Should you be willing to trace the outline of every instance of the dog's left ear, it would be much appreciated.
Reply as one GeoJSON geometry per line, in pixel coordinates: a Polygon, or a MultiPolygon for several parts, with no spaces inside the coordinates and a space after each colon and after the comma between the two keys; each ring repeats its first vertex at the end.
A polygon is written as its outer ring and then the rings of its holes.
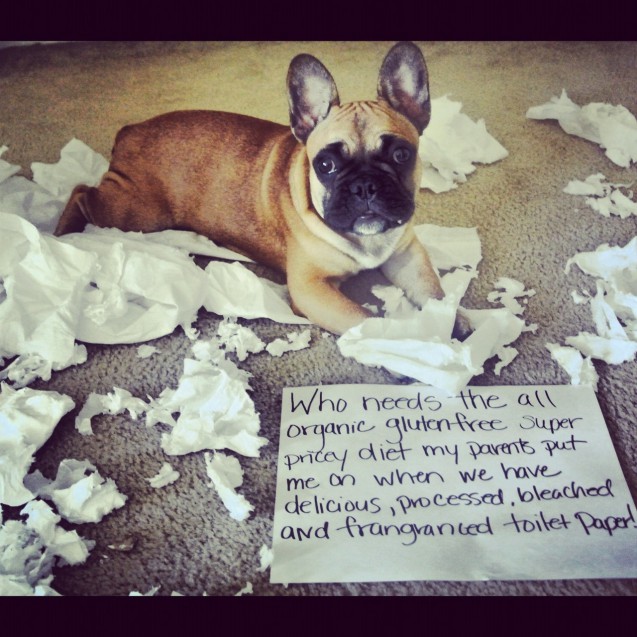
{"type": "Polygon", "coordinates": [[[421,51],[416,45],[410,42],[402,42],[393,46],[384,59],[380,71],[378,85],[378,97],[386,101],[397,111],[405,116],[416,128],[420,136],[429,123],[431,110],[427,67],[421,51]]]}
{"type": "Polygon", "coordinates": [[[308,54],[299,54],[291,61],[287,77],[287,85],[290,114],[290,121],[293,133],[298,140],[305,143],[310,134],[319,122],[326,118],[332,106],[339,105],[340,101],[335,83],[331,75],[324,65],[316,58],[308,54]]]}

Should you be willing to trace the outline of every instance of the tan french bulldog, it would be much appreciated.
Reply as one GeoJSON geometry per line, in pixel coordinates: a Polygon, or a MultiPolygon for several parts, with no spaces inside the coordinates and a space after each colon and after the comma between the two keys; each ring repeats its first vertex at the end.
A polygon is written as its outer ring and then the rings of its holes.
{"type": "Polygon", "coordinates": [[[370,316],[369,312],[339,291],[339,283],[362,270],[378,268],[416,304],[444,296],[427,254],[413,232],[414,197],[420,182],[419,137],[431,118],[427,68],[421,50],[412,43],[398,43],[389,51],[380,68],[377,101],[358,101],[341,105],[333,78],[319,60],[307,54],[297,55],[290,64],[287,80],[291,127],[238,114],[198,110],[168,113],[118,131],[109,168],[99,187],[76,186],[58,224],[55,235],[82,231],[87,223],[129,231],[153,232],[168,229],[191,230],[285,273],[294,310],[326,329],[340,334],[370,316]]]}

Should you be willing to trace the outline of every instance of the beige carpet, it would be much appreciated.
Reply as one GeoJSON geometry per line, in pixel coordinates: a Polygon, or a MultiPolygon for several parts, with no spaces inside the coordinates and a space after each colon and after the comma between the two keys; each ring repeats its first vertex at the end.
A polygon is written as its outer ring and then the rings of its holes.
{"type": "MultiPolygon", "coordinates": [[[[591,328],[589,310],[572,302],[570,290],[587,284],[587,278],[574,270],[567,278],[563,271],[569,257],[602,244],[625,245],[637,232],[636,219],[605,218],[561,191],[568,182],[602,171],[613,183],[634,180],[637,171],[617,168],[593,143],[566,135],[556,123],[526,120],[526,108],[546,102],[564,88],[578,105],[598,101],[621,104],[637,114],[637,43],[434,42],[420,43],[428,61],[432,96],[451,95],[473,119],[485,118],[489,132],[509,150],[509,157],[494,165],[480,167],[459,189],[438,196],[422,190],[418,200],[418,221],[450,226],[476,226],[481,236],[484,259],[466,300],[469,307],[486,307],[486,296],[499,276],[514,277],[538,292],[529,302],[525,319],[540,326],[536,334],[525,332],[516,344],[520,356],[497,377],[490,367],[474,384],[567,384],[567,375],[551,360],[544,345],[591,328]]],[[[98,542],[85,565],[58,569],[52,587],[65,595],[123,595],[161,585],[159,594],[234,595],[250,580],[256,595],[633,595],[637,592],[635,580],[589,580],[489,582],[424,582],[279,586],[269,584],[268,573],[258,572],[260,546],[271,545],[281,393],[283,386],[341,383],[395,382],[390,374],[363,366],[341,356],[333,339],[321,339],[321,331],[314,328],[311,348],[277,359],[264,354],[251,357],[242,366],[252,374],[253,399],[261,416],[261,434],[270,440],[258,459],[240,459],[245,473],[242,493],[256,508],[250,519],[241,523],[233,521],[206,480],[203,453],[170,459],[182,477],[171,487],[154,491],[146,481],[163,461],[158,432],[135,423],[125,416],[104,416],[94,419],[95,436],[82,438],[74,429],[74,412],[65,417],[38,456],[36,467],[52,478],[62,458],[89,459],[130,498],[125,506],[95,525],[81,525],[79,533],[98,542]],[[134,549],[125,553],[107,547],[134,537],[134,549]]],[[[34,161],[56,163],[61,148],[75,136],[108,158],[115,133],[122,126],[169,110],[199,108],[235,111],[286,123],[287,107],[284,83],[289,59],[301,51],[318,56],[334,74],[343,101],[373,97],[379,66],[390,43],[348,42],[125,43],[74,43],[0,50],[0,143],[11,147],[3,159],[27,168],[34,161]]],[[[180,329],[154,343],[162,352],[144,362],[136,357],[136,346],[89,346],[88,363],[54,374],[51,382],[32,385],[67,393],[80,406],[91,391],[106,393],[118,385],[141,397],[157,396],[164,387],[175,387],[191,345],[180,329]]],[[[637,492],[637,409],[635,397],[637,362],[614,366],[596,363],[600,377],[598,397],[623,469],[634,496],[637,492]]],[[[288,328],[263,319],[248,323],[264,341],[286,334],[288,328]]],[[[204,335],[213,335],[221,317],[201,313],[196,326],[204,335]]]]}

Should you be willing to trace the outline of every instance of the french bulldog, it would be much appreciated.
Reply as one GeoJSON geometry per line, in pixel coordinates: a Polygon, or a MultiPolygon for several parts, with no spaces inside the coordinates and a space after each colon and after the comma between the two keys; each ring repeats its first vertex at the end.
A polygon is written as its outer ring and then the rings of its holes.
{"type": "Polygon", "coordinates": [[[380,66],[376,100],[341,103],[332,75],[319,60],[308,54],[298,55],[291,61],[286,79],[291,127],[240,114],[201,110],[171,112],[121,129],[115,139],[110,166],[98,187],[76,186],[56,228],[55,235],[82,231],[87,223],[129,231],[153,232],[168,229],[191,230],[285,274],[294,310],[325,329],[340,334],[371,316],[369,311],[343,294],[339,286],[344,280],[363,270],[379,268],[389,281],[403,289],[407,297],[420,307],[430,298],[442,298],[443,292],[427,253],[413,231],[413,218],[422,169],[418,154],[419,138],[431,118],[427,66],[418,46],[404,41],[393,46],[380,66]]]}

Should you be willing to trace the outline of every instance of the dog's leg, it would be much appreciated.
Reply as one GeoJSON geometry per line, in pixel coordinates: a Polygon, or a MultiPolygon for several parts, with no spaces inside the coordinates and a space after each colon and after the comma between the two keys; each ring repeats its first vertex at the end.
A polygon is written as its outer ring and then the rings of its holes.
{"type": "Polygon", "coordinates": [[[432,265],[427,252],[415,235],[404,249],[395,253],[380,267],[383,274],[395,285],[399,287],[404,291],[407,298],[421,308],[429,298],[442,299],[444,295],[438,276],[432,265]]]}
{"type": "Polygon", "coordinates": [[[336,334],[341,334],[372,316],[372,313],[347,297],[339,290],[337,282],[318,276],[305,276],[297,270],[288,272],[288,287],[295,312],[304,316],[321,327],[336,334]]]}
{"type": "Polygon", "coordinates": [[[82,232],[87,224],[87,211],[85,199],[87,193],[93,188],[85,185],[79,185],[74,188],[58,222],[54,235],[59,236],[70,233],[82,232]]]}

